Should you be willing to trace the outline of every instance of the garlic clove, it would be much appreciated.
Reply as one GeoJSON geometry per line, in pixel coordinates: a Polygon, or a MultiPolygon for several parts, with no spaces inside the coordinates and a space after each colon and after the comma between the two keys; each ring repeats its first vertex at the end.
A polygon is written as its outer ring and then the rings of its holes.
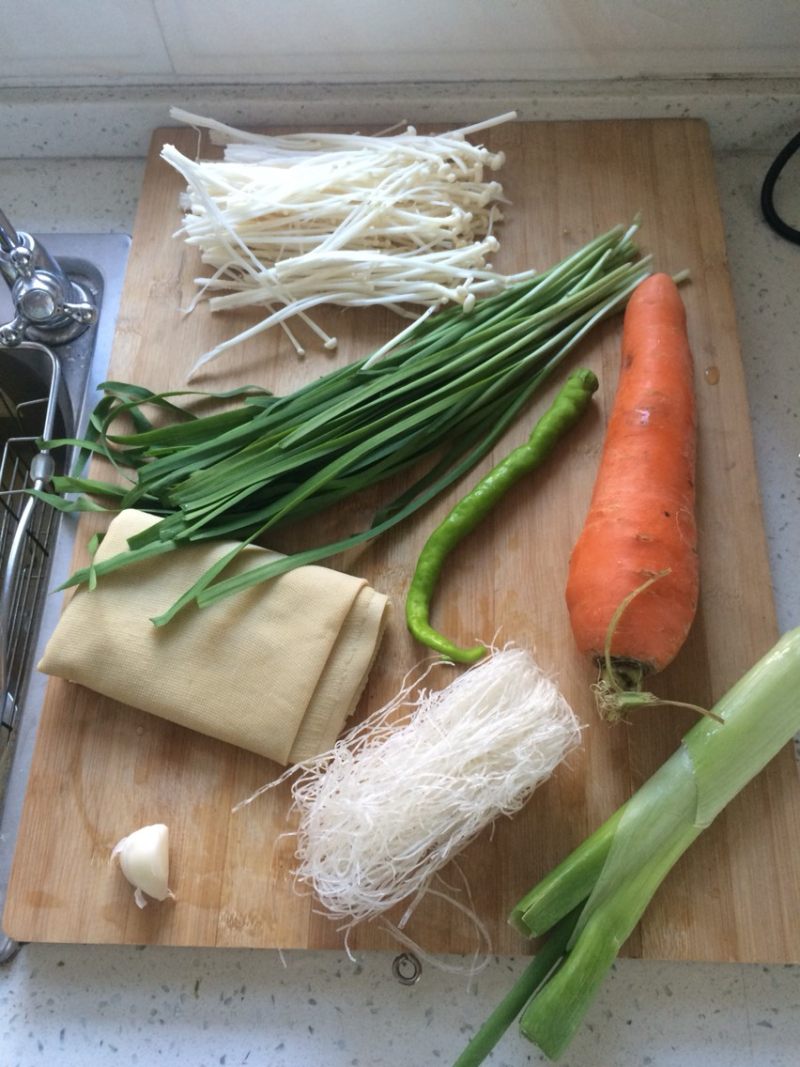
{"type": "Polygon", "coordinates": [[[135,889],[134,899],[138,907],[143,908],[147,902],[145,895],[159,901],[173,896],[168,887],[169,865],[169,835],[167,826],[163,824],[153,824],[141,828],[120,840],[112,851],[112,857],[118,857],[122,873],[135,889]]]}

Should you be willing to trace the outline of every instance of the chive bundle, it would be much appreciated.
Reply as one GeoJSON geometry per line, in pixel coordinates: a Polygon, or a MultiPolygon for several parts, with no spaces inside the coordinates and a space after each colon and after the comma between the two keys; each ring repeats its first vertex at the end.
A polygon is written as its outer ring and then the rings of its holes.
{"type": "Polygon", "coordinates": [[[154,393],[142,386],[105,382],[85,440],[56,442],[79,446],[72,475],[54,479],[55,493],[38,494],[60,510],[119,510],[133,506],[163,517],[129,542],[129,550],[76,572],[65,585],[92,582],[119,568],[205,539],[235,539],[238,543],[154,622],[162,626],[191,602],[204,606],[296,567],[318,561],[380,535],[419,509],[475,465],[490,450],[544,380],[597,322],[616,310],[650,271],[647,259],[636,259],[635,227],[612,229],[547,271],[477,302],[470,314],[454,306],[418,322],[399,341],[279,398],[253,386],[207,396],[241,402],[231,410],[198,417],[173,404],[172,398],[195,393],[154,393]],[[439,453],[417,481],[377,512],[370,527],[332,543],[297,552],[226,579],[221,573],[243,548],[283,521],[304,519],[367,487],[397,475],[439,453]],[[84,476],[90,456],[99,454],[127,476],[128,485],[118,485],[84,476]],[[170,418],[167,426],[155,426],[144,412],[152,405],[170,418]],[[112,425],[125,414],[133,421],[133,433],[114,434],[112,425]]]}

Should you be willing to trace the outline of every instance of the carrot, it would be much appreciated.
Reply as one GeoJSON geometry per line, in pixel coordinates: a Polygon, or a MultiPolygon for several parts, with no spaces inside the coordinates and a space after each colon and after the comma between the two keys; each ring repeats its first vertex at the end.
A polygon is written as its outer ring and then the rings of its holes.
{"type": "Polygon", "coordinates": [[[636,288],[627,305],[624,320],[620,377],[587,518],[570,558],[566,597],[572,629],[579,649],[604,666],[597,689],[599,706],[606,717],[619,717],[627,707],[642,703],[663,703],[639,691],[644,676],[663,670],[683,646],[696,613],[699,585],[695,509],[696,423],[692,358],[687,335],[685,310],[676,285],[667,274],[653,274],[636,288]]]}

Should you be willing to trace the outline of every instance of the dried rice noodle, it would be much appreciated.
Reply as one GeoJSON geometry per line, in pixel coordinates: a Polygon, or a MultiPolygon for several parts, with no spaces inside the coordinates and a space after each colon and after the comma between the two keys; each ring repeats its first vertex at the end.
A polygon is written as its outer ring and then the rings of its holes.
{"type": "Polygon", "coordinates": [[[422,689],[412,696],[415,685],[406,685],[391,702],[339,741],[333,749],[283,775],[299,774],[292,787],[294,807],[299,813],[296,874],[300,882],[310,886],[330,917],[343,922],[344,929],[382,914],[409,897],[413,899],[398,927],[402,927],[419,900],[430,888],[432,877],[499,816],[509,816],[518,810],[579,741],[580,724],[558,689],[525,650],[508,647],[496,651],[441,691],[422,689]]]}

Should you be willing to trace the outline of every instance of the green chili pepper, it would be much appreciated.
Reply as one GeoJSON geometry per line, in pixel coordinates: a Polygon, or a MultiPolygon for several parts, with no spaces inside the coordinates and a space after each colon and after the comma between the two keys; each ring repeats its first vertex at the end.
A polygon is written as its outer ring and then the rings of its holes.
{"type": "Polygon", "coordinates": [[[527,442],[515,449],[486,475],[465,497],[460,500],[428,539],[419,557],[406,599],[406,618],[408,629],[417,640],[455,662],[474,663],[486,653],[485,644],[464,648],[457,646],[433,628],[429,622],[430,603],[444,561],[450,551],[477,526],[510,487],[524,475],[538,467],[550,453],[557,442],[580,418],[598,387],[598,381],[592,370],[580,369],[570,375],[549,409],[536,424],[527,442]]]}

